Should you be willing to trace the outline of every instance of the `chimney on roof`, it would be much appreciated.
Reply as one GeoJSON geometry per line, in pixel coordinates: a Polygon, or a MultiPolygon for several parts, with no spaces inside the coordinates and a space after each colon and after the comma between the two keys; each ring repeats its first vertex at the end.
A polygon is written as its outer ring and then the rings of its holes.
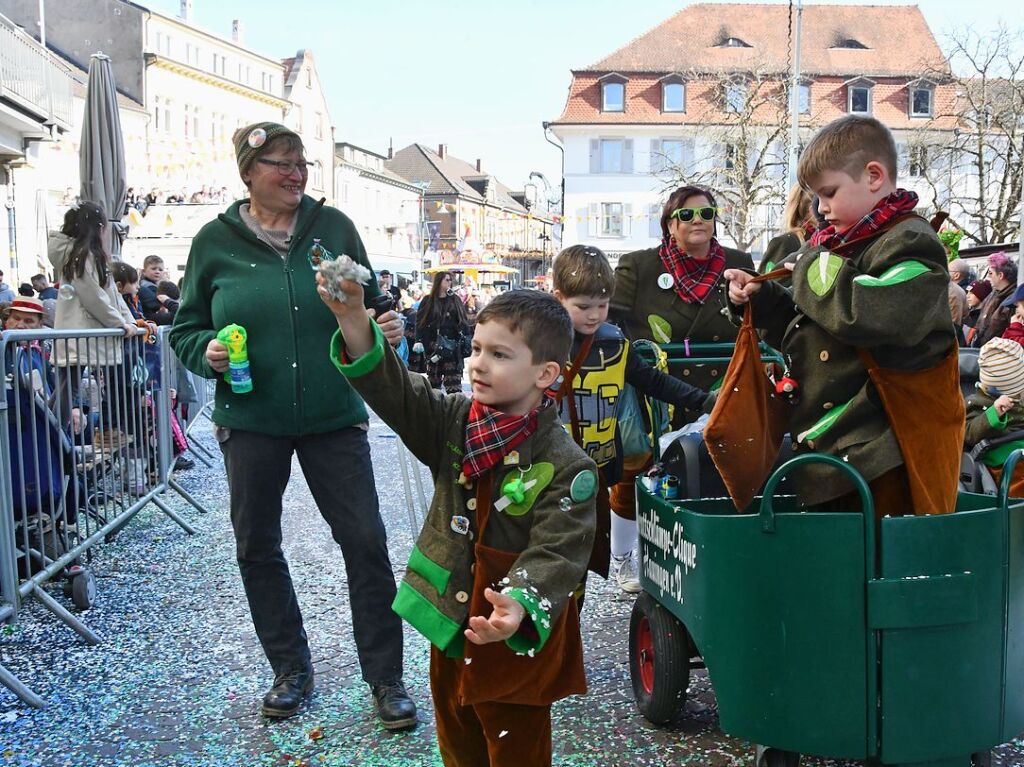
{"type": "Polygon", "coordinates": [[[241,45],[244,43],[244,27],[243,22],[239,19],[234,19],[232,22],[232,31],[231,38],[234,43],[241,45]]]}
{"type": "Polygon", "coordinates": [[[447,155],[447,144],[438,144],[438,154],[441,159],[446,159],[447,155]]]}
{"type": "Polygon", "coordinates": [[[190,25],[193,20],[193,0],[180,0],[180,18],[190,25]]]}
{"type": "Polygon", "coordinates": [[[482,163],[481,159],[477,158],[475,166],[477,172],[480,173],[482,172],[482,163]]]}
{"type": "Polygon", "coordinates": [[[388,156],[388,160],[393,160],[394,155],[393,146],[393,137],[389,139],[388,156]]]}

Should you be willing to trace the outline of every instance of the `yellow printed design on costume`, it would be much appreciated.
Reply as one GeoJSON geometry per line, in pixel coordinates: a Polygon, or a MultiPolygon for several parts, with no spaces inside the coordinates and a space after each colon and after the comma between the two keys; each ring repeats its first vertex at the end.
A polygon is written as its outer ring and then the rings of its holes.
{"type": "Polygon", "coordinates": [[[625,338],[613,346],[606,341],[598,340],[574,381],[572,395],[575,399],[583,450],[600,466],[612,461],[616,456],[615,437],[620,396],[624,385],[627,359],[625,338]]]}

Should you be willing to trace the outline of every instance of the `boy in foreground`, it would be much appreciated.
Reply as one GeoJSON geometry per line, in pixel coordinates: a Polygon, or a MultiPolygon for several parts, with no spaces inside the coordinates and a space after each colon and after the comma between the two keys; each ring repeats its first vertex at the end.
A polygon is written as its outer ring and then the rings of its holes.
{"type": "MultiPolygon", "coordinates": [[[[822,452],[849,462],[870,484],[878,515],[950,513],[954,510],[964,427],[964,406],[958,383],[955,339],[947,295],[948,276],[945,249],[927,221],[913,213],[918,195],[896,187],[897,151],[890,131],[873,118],[849,115],[825,126],[806,147],[798,167],[798,182],[818,196],[817,210],[828,222],[785,265],[793,272],[791,289],[774,282],[751,283],[753,276],[737,269],[725,271],[731,303],[739,306],[753,300],[754,324],[766,331],[765,341],[783,352],[798,387],[790,421],[795,453],[822,452]]],[[[849,482],[827,467],[811,464],[797,478],[797,493],[803,503],[848,511],[858,507],[849,482]]]]}
{"type": "Polygon", "coordinates": [[[436,392],[422,376],[409,374],[366,315],[359,283],[341,280],[345,302],[331,300],[319,274],[320,294],[339,322],[330,353],[337,367],[376,412],[430,470],[436,484],[432,503],[392,608],[432,643],[430,674],[440,752],[446,767],[541,767],[551,764],[551,702],[586,690],[578,616],[572,593],[584,575],[594,538],[597,468],[561,427],[549,391],[557,382],[572,339],[571,319],[554,297],[527,289],[503,294],[479,313],[468,366],[473,398],[436,392]]]}

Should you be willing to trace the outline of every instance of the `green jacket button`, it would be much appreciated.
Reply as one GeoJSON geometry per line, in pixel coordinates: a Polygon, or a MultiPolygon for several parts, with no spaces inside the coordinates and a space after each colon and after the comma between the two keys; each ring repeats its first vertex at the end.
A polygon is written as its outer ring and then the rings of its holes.
{"type": "Polygon", "coordinates": [[[466,504],[467,508],[471,511],[475,511],[477,507],[477,503],[476,498],[470,498],[466,504]]]}
{"type": "Polygon", "coordinates": [[[827,362],[829,358],[829,354],[827,350],[822,350],[819,355],[819,359],[823,362],[827,362]]]}
{"type": "Polygon", "coordinates": [[[468,602],[469,598],[468,594],[464,591],[460,591],[455,594],[456,601],[460,603],[464,603],[468,602]]]}
{"type": "Polygon", "coordinates": [[[830,402],[827,402],[823,403],[823,409],[827,410],[831,409],[834,405],[834,403],[830,402]]]}

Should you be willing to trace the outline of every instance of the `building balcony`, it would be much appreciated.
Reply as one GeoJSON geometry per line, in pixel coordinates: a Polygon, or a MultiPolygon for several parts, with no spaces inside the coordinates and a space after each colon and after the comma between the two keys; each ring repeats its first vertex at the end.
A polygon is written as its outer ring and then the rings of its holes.
{"type": "Polygon", "coordinates": [[[33,38],[4,16],[0,14],[0,104],[12,107],[30,120],[48,127],[55,126],[63,130],[70,129],[72,122],[72,79],[70,71],[52,56],[33,38]]]}

